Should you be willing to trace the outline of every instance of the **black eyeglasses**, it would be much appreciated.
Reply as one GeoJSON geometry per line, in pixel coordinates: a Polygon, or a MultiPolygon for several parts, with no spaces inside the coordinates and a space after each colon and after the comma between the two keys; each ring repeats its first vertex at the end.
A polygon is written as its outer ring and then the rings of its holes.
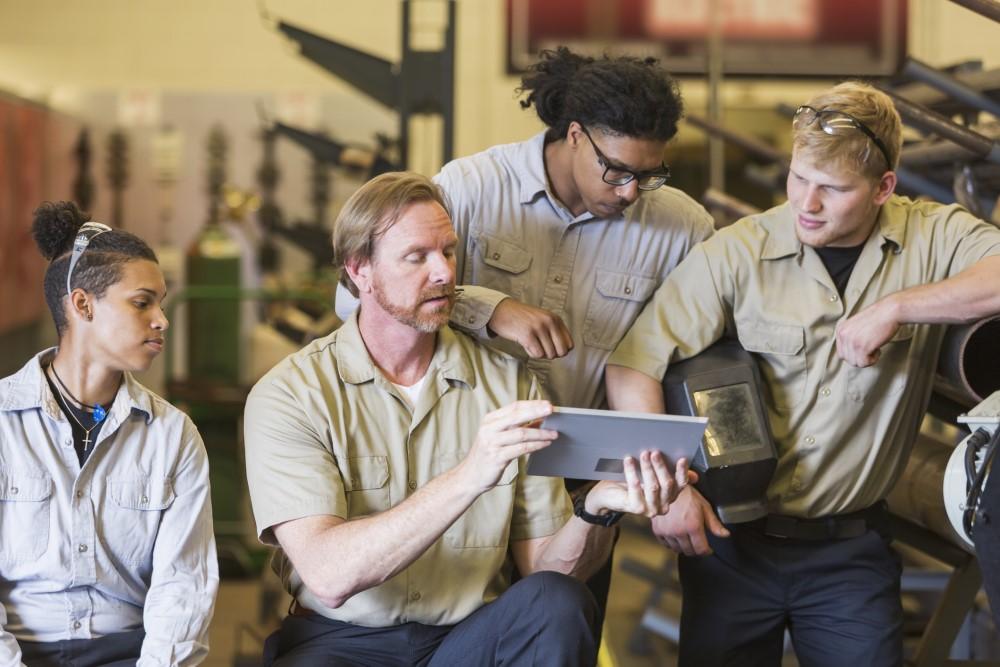
{"type": "Polygon", "coordinates": [[[793,118],[793,128],[805,127],[818,120],[823,131],[831,135],[842,134],[843,129],[855,129],[860,131],[872,140],[883,156],[889,170],[893,169],[887,149],[884,144],[869,127],[859,120],[845,112],[833,109],[822,109],[818,110],[808,105],[798,106],[793,118]]]}
{"type": "Polygon", "coordinates": [[[655,170],[640,172],[635,172],[620,166],[611,165],[611,161],[597,146],[586,127],[581,122],[580,127],[590,142],[598,158],[598,162],[604,169],[602,180],[606,183],[616,186],[622,186],[636,180],[638,189],[646,191],[655,190],[663,186],[670,177],[670,169],[665,163],[661,163],[660,168],[655,170]]]}

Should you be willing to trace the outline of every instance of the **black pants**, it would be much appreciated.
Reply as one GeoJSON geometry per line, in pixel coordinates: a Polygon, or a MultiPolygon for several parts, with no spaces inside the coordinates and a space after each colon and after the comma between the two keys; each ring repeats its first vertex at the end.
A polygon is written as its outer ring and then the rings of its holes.
{"type": "Polygon", "coordinates": [[[902,664],[902,612],[900,598],[900,560],[883,535],[873,529],[856,538],[815,541],[771,537],[750,526],[730,526],[731,538],[708,537],[715,554],[699,558],[680,557],[679,570],[683,595],[679,666],[736,666],[773,667],[781,665],[784,631],[788,628],[801,667],[895,667],[902,664]]]}
{"type": "Polygon", "coordinates": [[[452,667],[456,665],[467,667],[502,665],[506,666],[583,667],[596,664],[597,647],[594,642],[595,603],[584,585],[567,576],[550,572],[540,572],[520,580],[495,601],[479,609],[456,626],[431,626],[413,623],[383,628],[368,628],[331,620],[318,615],[286,617],[278,633],[276,667],[452,667]]]}
{"type": "Polygon", "coordinates": [[[146,632],[139,629],[133,631],[118,633],[95,639],[79,639],[50,642],[38,642],[18,641],[22,654],[22,662],[28,667],[134,667],[140,655],[141,647],[146,632]]]}
{"type": "MultiPolygon", "coordinates": [[[[607,561],[586,581],[587,587],[593,595],[597,605],[596,634],[596,644],[600,645],[603,628],[603,624],[606,612],[612,576],[614,555],[613,556],[614,547],[617,543],[617,534],[607,561]]],[[[597,483],[591,480],[565,479],[565,486],[574,499],[578,493],[586,494],[597,483]]]]}

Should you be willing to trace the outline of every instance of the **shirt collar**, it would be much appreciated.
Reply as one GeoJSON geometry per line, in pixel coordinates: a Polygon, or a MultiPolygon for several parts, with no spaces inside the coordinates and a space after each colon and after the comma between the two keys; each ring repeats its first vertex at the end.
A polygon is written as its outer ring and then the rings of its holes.
{"type": "MultiPolygon", "coordinates": [[[[795,224],[790,204],[786,202],[780,215],[764,217],[761,221],[761,226],[767,231],[768,235],[762,251],[761,260],[772,260],[800,254],[802,245],[795,233],[795,224]]],[[[902,248],[905,239],[906,215],[901,212],[899,197],[894,195],[880,208],[876,223],[879,233],[883,239],[883,246],[887,243],[893,244],[897,251],[902,248]]]]}
{"type": "MultiPolygon", "coordinates": [[[[58,348],[53,347],[39,352],[15,374],[0,381],[0,411],[18,411],[32,409],[42,409],[52,416],[58,419],[61,411],[45,377],[43,367],[51,362],[58,348]]],[[[116,421],[121,422],[133,409],[143,413],[148,424],[153,418],[152,401],[149,392],[126,371],[108,416],[117,416],[116,421]]]]}
{"type": "Polygon", "coordinates": [[[520,179],[520,203],[525,204],[531,203],[540,193],[547,193],[548,186],[544,160],[545,138],[546,132],[541,132],[522,144],[522,167],[519,171],[520,179]]]}
{"type": "MultiPolygon", "coordinates": [[[[337,332],[335,350],[338,372],[342,381],[351,384],[360,384],[373,381],[380,372],[372,360],[362,338],[357,320],[360,309],[357,309],[337,332]]],[[[438,331],[435,351],[427,371],[429,373],[436,369],[445,379],[458,381],[475,388],[475,376],[471,362],[466,351],[459,341],[458,336],[449,326],[444,326],[438,331]]]]}

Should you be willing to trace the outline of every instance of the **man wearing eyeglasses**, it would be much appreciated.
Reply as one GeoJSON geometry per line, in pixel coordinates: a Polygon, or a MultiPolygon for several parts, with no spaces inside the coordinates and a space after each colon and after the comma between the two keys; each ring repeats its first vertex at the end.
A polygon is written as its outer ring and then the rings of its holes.
{"type": "MultiPolygon", "coordinates": [[[[491,340],[491,344],[527,361],[555,405],[605,409],[604,364],[658,285],[693,247],[712,233],[714,223],[704,208],[681,191],[665,186],[670,172],[663,160],[666,143],[675,135],[683,104],[675,82],[653,59],[583,57],[563,48],[545,52],[522,80],[523,108],[534,107],[547,129],[525,142],[499,146],[447,164],[434,179],[444,190],[460,242],[457,251],[457,275],[464,288],[452,316],[452,324],[491,340]]],[[[610,582],[611,561],[589,584],[603,611],[610,582]]]]}
{"type": "Polygon", "coordinates": [[[890,98],[869,86],[848,81],[820,94],[795,113],[787,203],[729,226],[698,247],[671,273],[608,362],[608,398],[614,409],[663,412],[660,382],[669,364],[698,354],[725,334],[736,334],[744,348],[754,353],[763,376],[770,423],[780,459],[768,492],[771,515],[755,522],[723,526],[707,500],[692,486],[682,491],[666,517],[652,521],[656,537],[682,555],[679,562],[683,596],[680,665],[781,665],[784,630],[789,630],[801,665],[902,665],[902,622],[898,558],[889,546],[884,499],[902,471],[925,409],[945,324],[971,321],[1000,312],[1000,230],[959,208],[894,196],[902,124],[890,98]]]}

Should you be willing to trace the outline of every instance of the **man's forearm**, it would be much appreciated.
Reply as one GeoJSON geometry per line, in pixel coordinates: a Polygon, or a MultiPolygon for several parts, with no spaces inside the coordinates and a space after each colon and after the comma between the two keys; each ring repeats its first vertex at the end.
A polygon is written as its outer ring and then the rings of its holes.
{"type": "Polygon", "coordinates": [[[1000,313],[1000,256],[986,257],[955,276],[941,281],[904,290],[886,298],[892,302],[898,323],[962,323],[974,321],[1000,313]]]}
{"type": "Polygon", "coordinates": [[[276,536],[288,553],[307,586],[329,607],[337,608],[353,595],[383,583],[407,567],[423,554],[468,508],[479,494],[462,481],[457,468],[438,476],[401,503],[380,514],[337,523],[322,530],[310,540],[303,540],[301,535],[288,534],[289,530],[297,530],[293,522],[276,527],[276,536]],[[304,548],[294,549],[292,544],[304,544],[304,548]]]}
{"type": "Polygon", "coordinates": [[[523,576],[540,571],[556,571],[586,582],[605,563],[610,555],[616,529],[590,524],[574,516],[558,531],[552,535],[534,559],[529,572],[522,572],[523,576]]]}
{"type": "Polygon", "coordinates": [[[608,365],[606,369],[606,388],[609,407],[614,410],[663,414],[665,408],[661,384],[651,377],[633,369],[622,366],[608,365]]]}

